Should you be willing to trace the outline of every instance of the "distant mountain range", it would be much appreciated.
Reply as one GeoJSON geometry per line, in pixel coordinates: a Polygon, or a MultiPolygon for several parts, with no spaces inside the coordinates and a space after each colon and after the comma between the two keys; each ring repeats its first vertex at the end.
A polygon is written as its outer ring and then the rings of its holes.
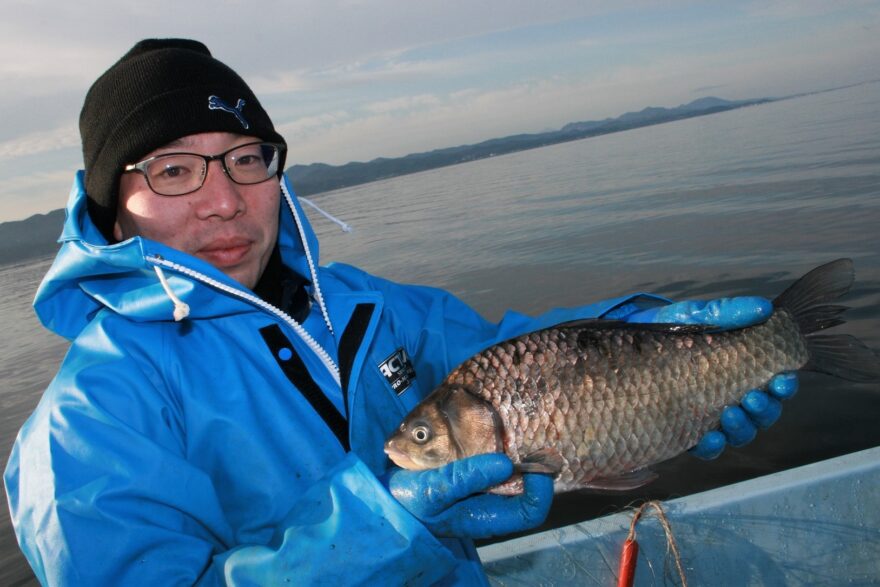
{"type": "Polygon", "coordinates": [[[319,163],[308,165],[294,165],[286,170],[298,194],[304,196],[431,169],[544,146],[710,114],[773,101],[769,98],[734,101],[713,97],[704,97],[674,108],[652,107],[599,121],[577,122],[570,123],[558,130],[532,134],[520,134],[485,141],[480,143],[447,148],[395,158],[378,158],[368,162],[354,162],[336,166],[319,163]]]}
{"type": "Polygon", "coordinates": [[[56,241],[61,232],[65,216],[64,209],[59,209],[46,214],[38,214],[23,220],[0,223],[0,265],[4,265],[47,256],[55,253],[59,247],[56,241]]]}
{"type": "MultiPolygon", "coordinates": [[[[338,166],[317,163],[308,165],[295,165],[288,168],[287,172],[298,194],[304,196],[422,171],[524,150],[652,125],[721,112],[777,100],[768,98],[734,101],[713,97],[704,97],[674,108],[652,107],[599,121],[575,122],[567,124],[558,130],[539,133],[514,135],[473,144],[441,149],[394,158],[378,158],[368,162],[353,162],[338,166]]],[[[60,233],[64,217],[64,211],[60,209],[46,214],[39,214],[20,221],[0,223],[0,264],[8,264],[54,254],[58,247],[55,241],[60,233]]]]}

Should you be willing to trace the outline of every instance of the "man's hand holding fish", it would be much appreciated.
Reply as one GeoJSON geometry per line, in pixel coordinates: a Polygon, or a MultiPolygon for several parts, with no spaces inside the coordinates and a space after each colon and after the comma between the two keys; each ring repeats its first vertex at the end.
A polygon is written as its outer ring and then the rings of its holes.
{"type": "Polygon", "coordinates": [[[523,492],[514,496],[495,495],[486,493],[489,489],[506,481],[515,471],[510,458],[501,453],[480,454],[440,467],[419,472],[395,468],[383,479],[390,492],[406,509],[420,520],[434,535],[478,539],[518,532],[537,526],[547,517],[553,497],[553,479],[549,475],[537,473],[523,475],[523,492]]]}

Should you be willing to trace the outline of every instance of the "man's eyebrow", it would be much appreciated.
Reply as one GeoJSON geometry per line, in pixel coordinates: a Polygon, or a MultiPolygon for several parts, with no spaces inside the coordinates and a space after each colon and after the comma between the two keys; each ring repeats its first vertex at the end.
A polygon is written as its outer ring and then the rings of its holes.
{"type": "Polygon", "coordinates": [[[191,144],[191,141],[187,140],[187,137],[180,137],[169,142],[157,148],[150,152],[151,156],[160,155],[168,151],[180,148],[184,148],[191,144]]]}
{"type": "Polygon", "coordinates": [[[177,147],[184,146],[189,142],[185,140],[185,136],[171,141],[159,148],[177,147]]]}

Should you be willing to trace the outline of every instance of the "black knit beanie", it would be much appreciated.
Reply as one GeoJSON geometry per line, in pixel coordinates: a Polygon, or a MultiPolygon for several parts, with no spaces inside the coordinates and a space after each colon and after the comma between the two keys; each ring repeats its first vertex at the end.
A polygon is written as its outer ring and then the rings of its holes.
{"type": "MultiPolygon", "coordinates": [[[[228,132],[257,137],[265,141],[285,144],[284,139],[276,132],[270,119],[249,87],[232,69],[212,57],[206,46],[197,41],[182,39],[147,39],[138,43],[94,83],[87,94],[79,120],[82,140],[89,214],[94,223],[111,243],[117,208],[119,180],[125,165],[137,162],[150,152],[172,141],[191,134],[206,132],[228,132]]],[[[284,171],[283,153],[278,172],[284,171]]]]}

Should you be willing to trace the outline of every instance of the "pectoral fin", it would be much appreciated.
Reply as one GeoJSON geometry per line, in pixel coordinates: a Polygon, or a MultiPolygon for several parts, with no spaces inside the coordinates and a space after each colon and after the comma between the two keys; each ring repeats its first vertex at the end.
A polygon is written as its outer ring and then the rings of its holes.
{"type": "Polygon", "coordinates": [[[516,470],[521,473],[537,473],[550,474],[554,476],[558,475],[562,470],[564,466],[564,461],[561,455],[556,449],[548,447],[534,452],[524,457],[522,461],[515,466],[516,470]]]}
{"type": "Polygon", "coordinates": [[[647,484],[657,479],[658,475],[649,469],[645,468],[629,472],[619,476],[603,478],[593,478],[586,483],[586,487],[591,489],[609,491],[627,491],[632,490],[647,484]]]}

